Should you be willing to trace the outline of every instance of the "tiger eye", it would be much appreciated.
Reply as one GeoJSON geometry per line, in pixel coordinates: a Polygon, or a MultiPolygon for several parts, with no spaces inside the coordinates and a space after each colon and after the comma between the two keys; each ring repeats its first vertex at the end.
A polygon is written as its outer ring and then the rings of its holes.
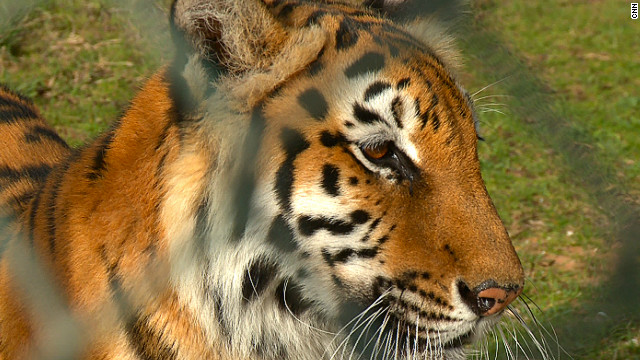
{"type": "Polygon", "coordinates": [[[389,145],[388,141],[383,143],[374,145],[375,146],[364,146],[362,149],[366,156],[372,159],[377,160],[382,158],[388,154],[389,150],[389,145]]]}

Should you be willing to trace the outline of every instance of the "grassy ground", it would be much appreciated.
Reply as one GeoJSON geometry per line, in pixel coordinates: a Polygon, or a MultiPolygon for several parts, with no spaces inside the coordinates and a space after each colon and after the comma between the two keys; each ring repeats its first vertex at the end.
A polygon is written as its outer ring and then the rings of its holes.
{"type": "MultiPolygon", "coordinates": [[[[618,1],[595,1],[561,0],[549,2],[517,0],[507,1],[479,0],[473,5],[475,22],[493,33],[536,75],[546,83],[551,110],[566,122],[561,125],[582,136],[562,140],[578,142],[593,155],[593,164],[572,172],[577,160],[517,108],[513,100],[522,94],[512,92],[501,82],[476,94],[482,122],[481,133],[488,140],[479,146],[487,186],[507,226],[526,269],[528,280],[526,293],[543,311],[536,316],[543,322],[553,324],[560,342],[575,359],[640,359],[640,312],[614,315],[596,299],[607,299],[604,288],[620,259],[618,251],[623,245],[615,230],[617,222],[597,195],[580,181],[605,168],[613,172],[600,187],[614,189],[616,198],[632,204],[640,203],[640,56],[640,21],[629,20],[629,4],[618,1]],[[575,333],[575,319],[588,320],[590,326],[575,333]]],[[[93,137],[115,119],[145,79],[171,55],[163,14],[143,0],[117,3],[113,0],[67,0],[59,2],[41,2],[37,7],[21,1],[21,8],[0,4],[0,79],[34,99],[45,115],[71,143],[78,145],[93,137]]],[[[468,72],[463,78],[466,86],[473,92],[494,81],[482,67],[484,59],[467,44],[468,72]]]]}
{"type": "MultiPolygon", "coordinates": [[[[145,9],[145,22],[134,24],[136,17],[131,14],[136,5],[144,6],[143,1],[131,2],[124,6],[115,7],[115,1],[94,1],[66,0],[46,2],[42,0],[38,6],[25,6],[19,11],[11,10],[11,15],[2,19],[7,19],[0,33],[0,80],[34,99],[48,119],[65,138],[76,146],[93,137],[111,123],[124,108],[145,79],[170,56],[170,45],[164,54],[160,43],[169,41],[164,13],[158,17],[159,8],[145,9]],[[150,25],[149,19],[158,18],[156,25],[150,25]]],[[[0,3],[0,15],[3,9],[0,3]]]]}
{"type": "MultiPolygon", "coordinates": [[[[539,111],[543,115],[556,116],[552,119],[536,118],[538,104],[519,104],[509,98],[491,97],[480,101],[514,104],[517,114],[498,105],[489,106],[506,114],[492,112],[484,115],[485,135],[489,141],[481,149],[486,181],[527,269],[531,284],[527,292],[544,310],[544,317],[554,324],[562,345],[576,358],[593,359],[640,359],[640,333],[638,325],[638,298],[631,299],[635,313],[613,315],[606,290],[616,267],[622,260],[618,250],[623,247],[622,238],[635,236],[620,236],[616,228],[623,221],[614,215],[616,206],[622,204],[627,209],[637,209],[640,191],[640,104],[637,90],[640,84],[640,42],[636,41],[640,23],[630,21],[629,4],[611,1],[567,1],[539,2],[486,0],[476,2],[474,8],[477,23],[497,34],[511,52],[521,58],[532,74],[545,81],[551,110],[539,111]],[[561,121],[556,130],[563,135],[556,136],[545,122],[561,121]],[[576,318],[588,325],[584,328],[576,328],[576,318]],[[579,149],[579,154],[567,153],[567,149],[579,149]]],[[[531,79],[509,79],[510,72],[494,71],[506,77],[498,79],[511,84],[508,89],[524,89],[528,86],[513,86],[531,79]]],[[[481,68],[488,58],[471,58],[470,67],[481,68]]],[[[490,71],[475,71],[471,82],[480,80],[490,71]]],[[[489,94],[504,94],[499,84],[489,90],[489,94]]],[[[522,92],[507,92],[514,96],[528,96],[522,92]]]]}

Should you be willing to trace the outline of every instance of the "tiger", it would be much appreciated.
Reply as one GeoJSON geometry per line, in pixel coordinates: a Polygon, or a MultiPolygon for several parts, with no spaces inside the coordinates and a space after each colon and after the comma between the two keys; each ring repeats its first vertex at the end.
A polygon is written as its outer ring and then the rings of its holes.
{"type": "Polygon", "coordinates": [[[168,19],[176,57],[149,78],[114,125],[85,146],[72,150],[43,119],[31,102],[3,87],[0,91],[0,194],[6,214],[14,214],[2,234],[0,272],[0,359],[240,359],[465,359],[471,345],[493,327],[524,288],[524,270],[480,175],[477,118],[472,98],[457,80],[460,60],[449,36],[427,19],[398,20],[392,15],[405,5],[402,1],[322,0],[174,0],[168,19]],[[51,297],[43,298],[41,288],[50,289],[51,297]],[[34,269],[23,266],[29,258],[34,269]]]}

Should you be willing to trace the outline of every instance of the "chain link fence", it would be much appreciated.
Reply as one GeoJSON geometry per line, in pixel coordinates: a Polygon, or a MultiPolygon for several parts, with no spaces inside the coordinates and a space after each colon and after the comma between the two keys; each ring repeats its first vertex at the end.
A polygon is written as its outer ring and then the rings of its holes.
{"type": "MultiPolygon", "coordinates": [[[[514,348],[523,350],[525,358],[571,358],[571,354],[585,344],[597,342],[622,321],[640,323],[640,210],[638,203],[627,197],[625,187],[614,175],[615,169],[599,160],[590,144],[597,142],[591,135],[576,129],[575,120],[559,114],[561,110],[551,105],[555,102],[552,91],[524,65],[522,59],[510,52],[498,34],[488,30],[483,21],[465,15],[462,20],[456,19],[458,36],[463,41],[466,55],[473,59],[473,65],[487,83],[500,82],[500,88],[510,96],[506,101],[513,113],[526,124],[530,136],[536,137],[564,158],[564,178],[590,195],[591,201],[604,211],[610,220],[617,241],[622,244],[616,262],[611,264],[612,275],[595,286],[595,292],[605,295],[595,299],[577,299],[582,307],[607,316],[595,317],[576,316],[569,321],[553,323],[553,330],[540,330],[535,323],[530,326],[540,333],[533,336],[520,338],[515,334],[507,334],[505,338],[518,338],[519,343],[514,348]],[[549,348],[549,353],[542,354],[532,348],[549,348]]],[[[41,336],[47,339],[38,359],[72,359],[77,357],[87,336],[87,328],[69,313],[50,276],[26,246],[17,248],[11,266],[26,295],[25,300],[48,330],[41,336]]],[[[138,0],[134,1],[112,0],[105,4],[124,9],[131,18],[130,22],[138,25],[144,38],[152,42],[158,29],[157,24],[166,22],[166,14],[159,9],[168,5],[168,1],[138,0]]],[[[27,0],[5,0],[0,5],[0,35],[13,31],[21,19],[35,7],[46,5],[49,1],[27,0]]],[[[434,1],[424,3],[438,10],[440,16],[450,20],[458,18],[460,9],[466,9],[454,1],[434,1]]],[[[129,303],[121,296],[117,311],[120,316],[127,316],[129,303]]],[[[161,293],[163,289],[152,284],[143,287],[151,293],[161,293]]],[[[250,194],[252,185],[249,181],[239,194],[250,194]]],[[[487,357],[516,357],[508,352],[487,357]]],[[[164,51],[161,46],[150,46],[149,51],[164,51]]],[[[490,351],[483,348],[480,358],[490,351]]],[[[158,53],[159,58],[167,55],[158,53]]]]}

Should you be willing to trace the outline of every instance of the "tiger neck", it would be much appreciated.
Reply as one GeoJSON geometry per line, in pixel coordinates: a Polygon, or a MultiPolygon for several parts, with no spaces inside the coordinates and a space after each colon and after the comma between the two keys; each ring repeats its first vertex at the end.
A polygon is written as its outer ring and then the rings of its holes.
{"type": "Polygon", "coordinates": [[[232,153],[218,155],[215,161],[203,154],[198,154],[202,148],[232,148],[241,141],[230,136],[222,141],[218,132],[219,143],[214,145],[182,144],[185,151],[169,174],[168,189],[163,212],[172,254],[172,283],[183,303],[188,306],[211,341],[211,348],[221,348],[239,358],[314,360],[331,357],[342,340],[336,337],[335,299],[309,274],[309,260],[297,251],[287,248],[295,246],[292,233],[274,200],[269,199],[270,190],[259,185],[253,190],[252,205],[241,237],[233,227],[238,210],[228,206],[234,204],[234,174],[240,173],[232,153]],[[206,160],[216,164],[215,168],[201,167],[199,176],[185,170],[188,163],[201,163],[206,160]],[[185,198],[185,184],[190,184],[199,197],[185,198]],[[198,179],[184,179],[185,175],[198,179]],[[176,219],[176,213],[182,214],[180,219],[176,219]],[[181,212],[175,209],[190,209],[181,212]]]}
{"type": "MultiPolygon", "coordinates": [[[[341,340],[334,336],[336,329],[335,320],[327,310],[331,305],[326,306],[316,297],[317,289],[305,270],[299,265],[301,261],[293,256],[281,256],[265,245],[269,232],[260,235],[256,233],[249,234],[241,239],[221,242],[217,236],[209,232],[195,237],[195,242],[209,238],[210,249],[197,261],[201,264],[195,271],[192,279],[199,282],[188,289],[183,289],[191,292],[189,303],[194,304],[199,308],[200,320],[210,337],[217,344],[223,344],[240,358],[305,360],[331,358],[341,340]]],[[[276,215],[272,222],[278,222],[276,215]]]]}
{"type": "Polygon", "coordinates": [[[210,341],[209,347],[221,349],[239,359],[276,359],[313,360],[331,357],[342,340],[335,336],[337,302],[316,277],[308,276],[314,265],[297,250],[293,233],[269,185],[254,184],[255,178],[246,185],[247,169],[244,164],[254,164],[260,138],[259,130],[265,122],[260,109],[249,114],[238,112],[222,92],[206,90],[209,84],[197,58],[192,58],[181,76],[197,103],[204,104],[191,118],[200,119],[181,131],[190,134],[181,139],[181,154],[166,170],[166,192],[162,215],[171,256],[172,285],[183,303],[189,307],[210,341]],[[238,184],[244,184],[250,188],[238,188],[238,184]],[[220,121],[219,114],[224,114],[224,121],[220,121]],[[237,219],[249,219],[239,224],[237,219]]]}

